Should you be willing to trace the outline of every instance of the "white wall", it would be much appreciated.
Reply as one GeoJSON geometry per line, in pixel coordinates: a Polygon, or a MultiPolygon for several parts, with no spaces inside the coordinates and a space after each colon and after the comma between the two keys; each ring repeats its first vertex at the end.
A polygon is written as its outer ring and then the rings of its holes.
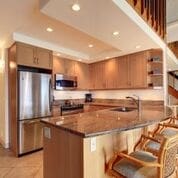
{"type": "Polygon", "coordinates": [[[54,99],[57,100],[73,99],[83,99],[85,98],[85,94],[89,92],[87,91],[60,91],[54,90],[54,99]]]}
{"type": "Polygon", "coordinates": [[[134,94],[139,96],[141,100],[164,100],[164,93],[163,89],[161,90],[150,90],[144,89],[146,90],[111,90],[103,91],[105,90],[101,91],[94,91],[92,92],[93,98],[111,99],[125,99],[126,96],[130,96],[134,95],[134,94]]]}
{"type": "MultiPolygon", "coordinates": [[[[93,98],[104,99],[125,99],[126,96],[138,95],[143,100],[163,100],[164,98],[164,94],[163,89],[159,90],[150,90],[144,89],[146,90],[109,90],[93,91],[91,92],[93,96],[93,98]]],[[[71,99],[83,99],[85,98],[85,94],[89,92],[90,91],[54,91],[54,96],[56,100],[71,99]]]]}

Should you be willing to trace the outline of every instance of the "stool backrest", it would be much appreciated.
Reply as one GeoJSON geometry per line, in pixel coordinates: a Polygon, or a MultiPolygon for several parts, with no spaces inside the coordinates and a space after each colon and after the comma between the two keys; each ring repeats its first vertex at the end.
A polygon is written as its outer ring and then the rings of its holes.
{"type": "Polygon", "coordinates": [[[167,138],[164,138],[163,143],[161,145],[160,152],[158,156],[158,162],[164,166],[160,169],[162,177],[167,177],[173,174],[175,170],[176,166],[176,156],[178,148],[178,135],[175,135],[175,136],[167,138]]]}

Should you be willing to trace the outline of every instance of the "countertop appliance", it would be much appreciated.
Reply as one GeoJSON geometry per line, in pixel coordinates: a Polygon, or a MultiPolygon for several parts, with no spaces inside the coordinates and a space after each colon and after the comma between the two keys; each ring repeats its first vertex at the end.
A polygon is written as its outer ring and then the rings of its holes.
{"type": "Polygon", "coordinates": [[[84,104],[64,104],[66,105],[62,105],[61,108],[61,114],[62,116],[74,114],[80,113],[84,112],[84,104]]]}
{"type": "Polygon", "coordinates": [[[69,90],[76,89],[77,87],[77,77],[75,76],[71,76],[60,74],[55,74],[55,89],[58,90],[69,90]]]}
{"type": "Polygon", "coordinates": [[[19,155],[20,155],[37,150],[43,147],[42,141],[43,137],[43,132],[42,123],[40,123],[40,118],[51,116],[52,96],[51,76],[51,72],[50,70],[46,70],[31,68],[23,67],[19,67],[18,70],[18,87],[19,99],[18,103],[19,109],[18,114],[19,142],[18,140],[19,146],[19,155]]]}
{"type": "Polygon", "coordinates": [[[86,95],[85,93],[85,102],[92,102],[92,94],[91,93],[87,93],[86,95]]]}

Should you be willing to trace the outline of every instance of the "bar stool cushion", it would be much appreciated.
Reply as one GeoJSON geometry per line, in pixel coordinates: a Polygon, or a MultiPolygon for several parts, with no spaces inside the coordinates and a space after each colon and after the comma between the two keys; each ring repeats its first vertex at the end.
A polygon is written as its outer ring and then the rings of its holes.
{"type": "Polygon", "coordinates": [[[150,150],[160,151],[159,150],[161,145],[159,145],[161,144],[153,141],[149,141],[146,145],[146,148],[150,150]]]}
{"type": "MultiPolygon", "coordinates": [[[[176,135],[177,133],[178,135],[178,131],[174,129],[171,129],[167,128],[165,129],[160,133],[164,136],[171,137],[176,135]]],[[[152,150],[159,151],[160,147],[160,144],[156,142],[152,141],[150,141],[146,144],[146,148],[150,150],[152,150]]]]}
{"type": "Polygon", "coordinates": [[[162,134],[165,136],[170,136],[168,137],[175,136],[177,133],[178,135],[178,131],[174,129],[169,129],[168,128],[164,129],[161,133],[162,134]]]}
{"type": "MultiPolygon", "coordinates": [[[[116,163],[115,164],[113,167],[113,171],[114,170],[120,174],[128,178],[152,178],[157,177],[157,169],[153,167],[145,167],[137,165],[127,159],[124,158],[116,163]]],[[[134,157],[140,160],[148,162],[153,162],[157,160],[157,157],[156,157],[149,153],[144,151],[138,151],[131,153],[130,156],[134,157]]]]}

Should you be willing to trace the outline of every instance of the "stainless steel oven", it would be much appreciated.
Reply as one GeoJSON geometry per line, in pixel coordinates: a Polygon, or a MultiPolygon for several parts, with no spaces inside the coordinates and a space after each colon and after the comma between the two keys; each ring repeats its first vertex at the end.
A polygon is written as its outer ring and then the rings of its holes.
{"type": "Polygon", "coordinates": [[[84,111],[84,105],[82,104],[74,104],[70,105],[65,105],[61,106],[61,114],[62,116],[76,114],[85,112],[84,111]]]}
{"type": "Polygon", "coordinates": [[[55,74],[55,89],[58,90],[67,90],[76,89],[77,87],[77,77],[75,76],[71,76],[60,74],[55,74]]]}

